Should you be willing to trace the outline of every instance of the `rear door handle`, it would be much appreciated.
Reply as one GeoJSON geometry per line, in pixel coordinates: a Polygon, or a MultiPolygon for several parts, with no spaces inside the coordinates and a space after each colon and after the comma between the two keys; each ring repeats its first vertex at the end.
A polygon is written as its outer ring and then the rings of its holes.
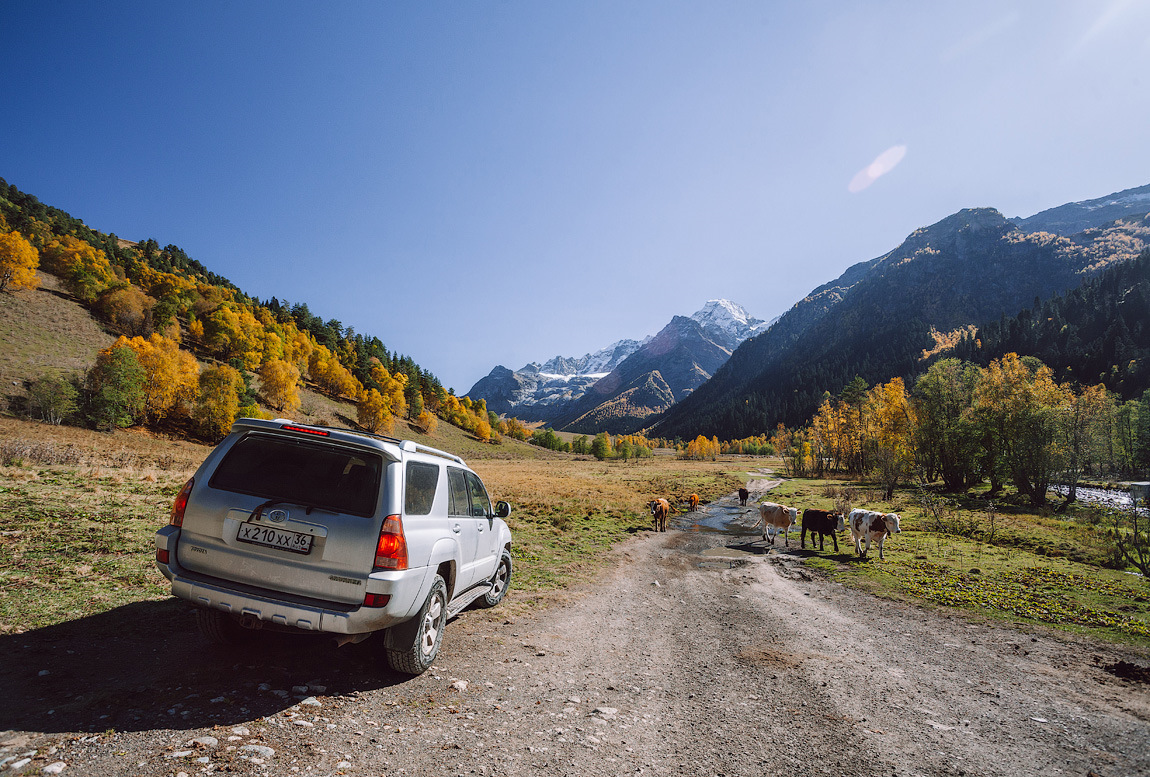
{"type": "Polygon", "coordinates": [[[452,531],[455,533],[460,533],[461,529],[460,524],[457,523],[452,526],[452,531]]]}

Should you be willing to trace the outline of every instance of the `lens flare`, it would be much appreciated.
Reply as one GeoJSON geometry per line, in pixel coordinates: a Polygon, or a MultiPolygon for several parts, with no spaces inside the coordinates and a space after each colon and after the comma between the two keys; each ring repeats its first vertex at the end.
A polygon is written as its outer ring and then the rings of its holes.
{"type": "Polygon", "coordinates": [[[893,170],[905,156],[907,149],[906,145],[896,145],[883,152],[871,163],[857,173],[852,179],[847,189],[852,193],[857,193],[867,188],[877,179],[893,170]]]}

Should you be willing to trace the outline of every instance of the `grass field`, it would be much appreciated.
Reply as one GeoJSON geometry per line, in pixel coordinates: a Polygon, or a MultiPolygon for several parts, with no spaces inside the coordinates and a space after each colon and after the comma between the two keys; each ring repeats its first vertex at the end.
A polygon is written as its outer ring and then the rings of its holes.
{"type": "MultiPolygon", "coordinates": [[[[867,483],[789,479],[769,493],[771,499],[800,507],[834,507],[835,503],[901,513],[903,533],[887,539],[885,558],[856,559],[847,534],[840,535],[840,552],[797,551],[812,568],[885,597],[961,609],[973,615],[1050,626],[1150,648],[1150,587],[1144,579],[1113,568],[1113,542],[1106,530],[1113,518],[1082,504],[1057,517],[1004,501],[992,507],[978,491],[939,507],[939,495],[897,490],[893,502],[883,501],[881,489],[867,483]]],[[[208,452],[210,447],[135,431],[109,434],[0,417],[0,633],[21,632],[103,612],[133,602],[167,598],[167,586],[153,566],[153,533],[165,524],[174,495],[208,452]]],[[[754,458],[722,458],[716,462],[686,462],[666,455],[623,463],[558,454],[512,441],[489,446],[443,423],[432,437],[418,436],[406,428],[395,432],[462,455],[480,473],[494,498],[511,501],[515,572],[513,607],[534,607],[600,569],[610,547],[651,525],[645,503],[659,495],[681,504],[694,492],[706,503],[733,492],[768,461],[754,458]]]]}
{"type": "Polygon", "coordinates": [[[809,507],[833,507],[835,497],[847,490],[855,496],[851,506],[900,513],[902,533],[886,539],[886,560],[879,560],[875,547],[866,561],[857,559],[848,541],[839,554],[827,553],[808,556],[807,563],[847,583],[887,597],[961,609],[979,616],[1048,626],[1150,648],[1150,583],[1118,566],[1109,532],[1115,517],[1098,508],[1082,503],[1057,517],[1006,501],[992,504],[979,489],[939,506],[940,495],[909,490],[896,491],[893,502],[884,501],[881,488],[863,483],[835,481],[789,480],[776,491],[779,499],[809,507]]]}
{"type": "MultiPolygon", "coordinates": [[[[153,534],[167,522],[170,505],[180,487],[208,453],[210,447],[134,431],[106,434],[75,428],[0,418],[0,633],[20,632],[90,615],[134,601],[167,597],[166,582],[153,567],[153,534]]],[[[514,535],[515,589],[523,602],[533,602],[536,594],[563,588],[595,571],[611,545],[651,524],[645,503],[658,495],[682,501],[693,491],[707,501],[729,493],[744,481],[720,466],[677,461],[668,457],[623,463],[604,463],[557,454],[510,440],[503,445],[486,445],[443,423],[431,438],[399,431],[402,435],[462,454],[483,477],[494,498],[510,500],[515,508],[509,522],[514,535]]]]}

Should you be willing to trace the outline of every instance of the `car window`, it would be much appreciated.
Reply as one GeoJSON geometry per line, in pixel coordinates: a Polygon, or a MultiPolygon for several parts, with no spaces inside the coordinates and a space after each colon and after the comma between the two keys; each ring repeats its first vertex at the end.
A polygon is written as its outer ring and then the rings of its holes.
{"type": "Polygon", "coordinates": [[[281,437],[251,434],[234,444],[212,475],[209,485],[214,488],[366,517],[374,514],[381,481],[382,463],[380,457],[361,451],[281,437]]]}
{"type": "Polygon", "coordinates": [[[472,515],[470,496],[464,470],[448,467],[448,473],[450,500],[450,515],[472,515]]]}
{"type": "Polygon", "coordinates": [[[430,513],[434,501],[439,479],[439,467],[434,464],[412,461],[408,461],[407,466],[405,500],[405,515],[426,515],[430,513]]]}
{"type": "Polygon", "coordinates": [[[476,517],[485,517],[491,513],[489,498],[483,485],[479,478],[473,473],[467,472],[466,475],[469,486],[469,490],[471,498],[472,515],[476,517]]]}

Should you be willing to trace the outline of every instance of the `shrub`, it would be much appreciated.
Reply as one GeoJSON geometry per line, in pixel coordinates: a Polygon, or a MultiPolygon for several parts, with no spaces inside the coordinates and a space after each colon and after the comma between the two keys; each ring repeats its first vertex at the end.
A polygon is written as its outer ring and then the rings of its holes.
{"type": "Polygon", "coordinates": [[[146,377],[135,352],[126,345],[114,346],[99,352],[96,363],[89,372],[87,377],[88,403],[88,418],[97,429],[106,430],[132,425],[144,412],[146,398],[144,388],[146,377]]]}
{"type": "Polygon", "coordinates": [[[46,375],[34,380],[28,391],[28,408],[30,413],[35,415],[45,422],[58,425],[76,412],[78,408],[79,392],[73,381],[59,376],[46,375]]]}

